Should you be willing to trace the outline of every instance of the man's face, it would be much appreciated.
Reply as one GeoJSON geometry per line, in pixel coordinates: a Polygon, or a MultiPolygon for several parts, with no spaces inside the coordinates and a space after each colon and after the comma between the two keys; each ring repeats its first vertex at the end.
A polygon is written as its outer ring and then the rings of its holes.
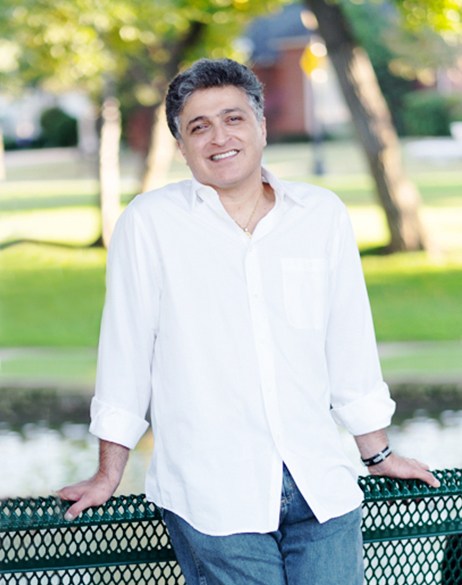
{"type": "Polygon", "coordinates": [[[219,193],[252,185],[252,181],[261,178],[261,161],[263,149],[266,144],[266,129],[265,120],[258,121],[245,92],[234,86],[226,86],[195,91],[187,100],[179,119],[181,136],[178,145],[194,177],[203,184],[214,187],[219,193]]]}

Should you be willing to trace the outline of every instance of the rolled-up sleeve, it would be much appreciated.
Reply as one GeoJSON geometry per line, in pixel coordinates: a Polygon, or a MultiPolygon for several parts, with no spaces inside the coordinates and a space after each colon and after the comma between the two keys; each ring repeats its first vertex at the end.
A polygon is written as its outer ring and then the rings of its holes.
{"type": "Polygon", "coordinates": [[[133,448],[147,429],[149,425],[146,419],[151,397],[151,369],[157,329],[160,290],[159,275],[157,270],[154,240],[146,231],[135,207],[131,204],[121,216],[114,232],[108,254],[106,280],[106,296],[100,334],[95,394],[91,406],[91,419],[90,432],[99,438],[133,448]]]}
{"type": "Polygon", "coordinates": [[[331,268],[330,308],[327,333],[326,350],[330,381],[332,414],[337,423],[345,427],[354,435],[364,434],[389,426],[396,405],[390,396],[388,388],[382,377],[371,311],[360,259],[351,224],[346,209],[342,208],[336,234],[335,251],[331,268]]]}

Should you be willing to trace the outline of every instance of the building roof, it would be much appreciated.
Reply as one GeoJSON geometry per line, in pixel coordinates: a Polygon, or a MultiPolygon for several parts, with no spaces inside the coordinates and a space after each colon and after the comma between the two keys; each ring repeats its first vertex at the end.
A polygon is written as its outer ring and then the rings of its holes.
{"type": "Polygon", "coordinates": [[[250,60],[255,65],[270,65],[276,61],[278,57],[281,44],[289,40],[299,40],[307,42],[311,33],[305,27],[302,22],[301,15],[306,8],[300,3],[296,3],[284,6],[281,10],[268,16],[258,17],[250,24],[245,34],[245,38],[250,44],[250,60]]]}

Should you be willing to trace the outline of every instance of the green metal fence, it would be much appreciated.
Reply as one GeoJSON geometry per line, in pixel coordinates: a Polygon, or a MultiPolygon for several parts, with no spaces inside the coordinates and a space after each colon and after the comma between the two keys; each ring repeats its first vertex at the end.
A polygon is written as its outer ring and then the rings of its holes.
{"type": "Polygon", "coordinates": [[[442,485],[438,489],[430,488],[420,482],[414,481],[392,480],[384,478],[360,478],[360,484],[365,494],[363,526],[364,551],[366,570],[366,582],[375,585],[412,585],[417,584],[440,585],[462,585],[462,469],[443,470],[435,473],[442,485]]]}
{"type": "MultiPolygon", "coordinates": [[[[155,505],[146,502],[144,496],[119,496],[100,507],[90,509],[71,524],[63,519],[68,504],[52,497],[33,499],[10,499],[0,502],[0,585],[117,585],[174,585],[185,583],[170,545],[169,538],[155,505]]],[[[462,469],[436,471],[441,483],[441,488],[433,489],[419,482],[367,477],[359,479],[365,495],[363,525],[366,583],[377,585],[429,584],[462,585],[462,469]]]]}

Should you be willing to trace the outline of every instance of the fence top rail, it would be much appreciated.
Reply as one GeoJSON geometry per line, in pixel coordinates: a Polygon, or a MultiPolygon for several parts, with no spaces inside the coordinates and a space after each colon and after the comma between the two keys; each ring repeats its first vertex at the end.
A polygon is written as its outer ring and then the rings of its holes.
{"type": "Polygon", "coordinates": [[[359,484],[364,493],[365,502],[408,499],[441,496],[459,495],[462,494],[462,469],[458,468],[432,471],[441,484],[439,488],[433,488],[418,480],[408,480],[394,479],[383,477],[363,476],[359,478],[359,484]]]}
{"type": "MultiPolygon", "coordinates": [[[[408,500],[439,496],[462,495],[462,469],[446,469],[433,472],[441,482],[440,488],[432,488],[417,480],[397,480],[388,478],[367,476],[359,478],[359,484],[365,495],[365,504],[389,500],[408,500]]],[[[0,501],[0,532],[47,528],[58,528],[69,524],[63,516],[71,504],[53,496],[34,498],[11,498],[0,501]]],[[[71,523],[75,526],[148,521],[161,518],[159,512],[155,505],[145,500],[144,494],[138,495],[122,495],[110,498],[104,505],[88,509],[71,523]]]]}

